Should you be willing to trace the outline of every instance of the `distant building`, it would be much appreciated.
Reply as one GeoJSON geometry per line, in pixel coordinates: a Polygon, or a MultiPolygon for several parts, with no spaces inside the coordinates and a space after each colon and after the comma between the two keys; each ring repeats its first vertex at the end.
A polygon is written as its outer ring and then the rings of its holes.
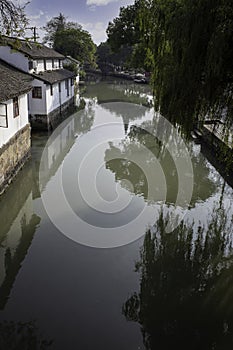
{"type": "Polygon", "coordinates": [[[70,56],[66,56],[63,62],[63,63],[65,67],[67,66],[71,67],[75,70],[76,76],[75,80],[77,85],[79,84],[79,77],[80,63],[79,61],[70,56]]]}
{"type": "Polygon", "coordinates": [[[32,88],[31,86],[32,78],[29,74],[26,74],[0,60],[0,194],[4,191],[15,175],[25,162],[29,156],[30,152],[30,127],[28,115],[28,94],[32,88]]]}
{"type": "Polygon", "coordinates": [[[74,107],[74,81],[76,77],[76,73],[63,68],[63,62],[65,57],[56,51],[41,44],[7,37],[3,37],[0,47],[0,58],[25,72],[30,73],[33,78],[32,84],[33,88],[29,95],[28,103],[29,105],[29,118],[32,128],[39,129],[49,129],[55,127],[65,116],[68,110],[74,107]]]}

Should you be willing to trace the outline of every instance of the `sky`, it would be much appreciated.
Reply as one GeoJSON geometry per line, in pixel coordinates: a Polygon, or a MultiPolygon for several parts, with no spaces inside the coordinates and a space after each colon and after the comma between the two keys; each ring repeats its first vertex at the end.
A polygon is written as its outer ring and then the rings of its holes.
{"type": "MultiPolygon", "coordinates": [[[[30,26],[36,26],[41,40],[44,34],[39,28],[43,27],[51,18],[57,16],[61,13],[67,17],[67,21],[72,21],[82,25],[83,29],[87,30],[91,35],[94,42],[98,45],[106,40],[106,30],[109,22],[119,15],[120,7],[130,5],[134,3],[134,0],[50,0],[30,0],[30,3],[26,6],[25,11],[30,22],[30,26]]],[[[25,0],[17,0],[22,4],[25,0]]]]}

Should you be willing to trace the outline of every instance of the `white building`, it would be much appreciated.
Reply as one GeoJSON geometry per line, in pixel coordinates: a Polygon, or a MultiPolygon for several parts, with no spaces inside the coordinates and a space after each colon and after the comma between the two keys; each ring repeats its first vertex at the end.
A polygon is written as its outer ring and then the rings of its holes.
{"type": "Polygon", "coordinates": [[[31,85],[32,77],[0,60],[0,194],[2,193],[29,156],[30,152],[30,126],[28,116],[28,94],[31,89],[31,85]]]}
{"type": "Polygon", "coordinates": [[[75,70],[77,75],[76,76],[75,81],[78,86],[79,82],[79,76],[80,66],[80,62],[72,57],[70,56],[66,56],[66,57],[63,62],[64,62],[64,66],[69,66],[74,67],[75,70]]]}
{"type": "Polygon", "coordinates": [[[67,111],[74,107],[74,85],[75,73],[63,68],[63,61],[65,57],[56,51],[41,44],[12,38],[4,37],[0,46],[0,58],[23,71],[31,74],[33,78],[32,84],[33,88],[29,95],[28,103],[29,105],[29,118],[32,128],[41,129],[50,129],[57,125],[61,120],[65,118],[67,111]]]}

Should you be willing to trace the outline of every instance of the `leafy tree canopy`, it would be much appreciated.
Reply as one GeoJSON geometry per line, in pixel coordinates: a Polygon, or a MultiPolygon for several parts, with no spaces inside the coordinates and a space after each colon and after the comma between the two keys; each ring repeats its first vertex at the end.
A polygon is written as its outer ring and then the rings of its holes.
{"type": "Polygon", "coordinates": [[[132,5],[125,7],[121,7],[120,10],[119,17],[114,18],[113,22],[109,22],[107,30],[108,41],[113,51],[117,51],[121,47],[127,45],[131,46],[139,41],[139,23],[136,16],[139,2],[137,0],[134,5],[132,5]]]}
{"type": "Polygon", "coordinates": [[[125,45],[131,45],[133,49],[132,63],[136,66],[140,66],[144,60],[144,67],[152,72],[152,80],[155,97],[155,106],[161,110],[164,115],[181,123],[188,122],[190,127],[199,120],[205,117],[224,117],[228,124],[233,124],[233,97],[232,93],[233,89],[233,0],[136,0],[134,4],[125,8],[121,8],[119,16],[110,23],[107,30],[108,41],[114,51],[125,45]]]}
{"type": "Polygon", "coordinates": [[[81,29],[75,28],[70,28],[66,29],[57,31],[53,45],[54,49],[60,52],[65,55],[69,55],[83,63],[84,62],[89,64],[94,65],[95,61],[95,55],[96,47],[92,40],[91,36],[88,32],[81,29]]]}
{"type": "Polygon", "coordinates": [[[82,29],[82,26],[77,23],[73,22],[67,22],[66,18],[61,12],[57,17],[53,17],[46,25],[44,29],[46,33],[43,39],[44,43],[49,43],[56,50],[61,53],[65,55],[69,55],[83,63],[84,62],[94,65],[95,63],[95,55],[96,47],[92,39],[90,34],[86,31],[82,29]]]}
{"type": "Polygon", "coordinates": [[[140,27],[139,13],[140,7],[140,0],[136,0],[134,4],[126,7],[121,7],[120,10],[119,16],[114,19],[113,22],[109,22],[107,30],[108,39],[107,41],[114,53],[119,53],[123,50],[128,50],[128,64],[132,67],[139,68],[143,67],[147,68],[145,57],[145,50],[144,45],[141,44],[140,27]]]}

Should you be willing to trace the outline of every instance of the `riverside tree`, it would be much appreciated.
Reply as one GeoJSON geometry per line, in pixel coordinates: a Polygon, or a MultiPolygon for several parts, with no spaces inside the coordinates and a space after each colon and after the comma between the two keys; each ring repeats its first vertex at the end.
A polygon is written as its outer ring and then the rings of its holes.
{"type": "Polygon", "coordinates": [[[143,58],[146,66],[152,73],[152,81],[155,98],[155,106],[160,109],[165,116],[191,127],[199,120],[207,117],[220,118],[224,117],[228,129],[233,120],[233,68],[232,64],[233,58],[233,0],[200,0],[196,1],[190,0],[136,0],[134,5],[129,6],[121,10],[118,18],[114,19],[107,29],[108,39],[113,49],[127,44],[132,45],[136,48],[136,58],[143,58]],[[134,12],[134,22],[130,21],[134,12]]]}
{"type": "Polygon", "coordinates": [[[48,43],[56,50],[61,53],[65,55],[69,55],[78,60],[82,63],[87,63],[93,66],[95,65],[95,57],[96,47],[92,39],[90,34],[82,28],[82,26],[77,23],[73,22],[68,22],[64,14],[60,13],[57,17],[53,17],[46,25],[43,29],[47,32],[44,37],[44,43],[48,43]]]}

